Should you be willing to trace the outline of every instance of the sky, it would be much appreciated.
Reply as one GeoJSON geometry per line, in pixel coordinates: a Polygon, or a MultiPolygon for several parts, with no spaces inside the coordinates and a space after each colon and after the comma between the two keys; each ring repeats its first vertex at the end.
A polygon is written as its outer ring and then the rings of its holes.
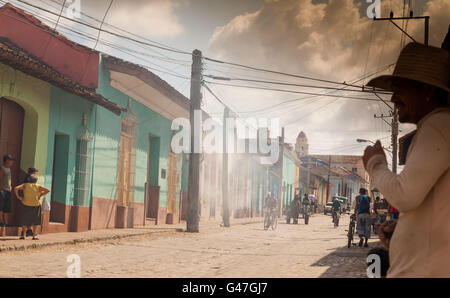
{"type": "MultiPolygon", "coordinates": [[[[120,0],[114,0],[104,17],[111,0],[88,1],[80,0],[81,20],[98,27],[105,16],[105,20],[102,28],[128,36],[132,33],[152,41],[188,52],[198,48],[206,57],[336,82],[354,82],[359,85],[367,83],[369,79],[361,79],[369,74],[382,70],[386,73],[392,72],[393,68],[386,67],[394,63],[403,45],[411,41],[407,38],[402,38],[401,32],[387,21],[372,21],[367,16],[368,3],[364,0],[120,0]]],[[[285,127],[286,142],[294,143],[299,131],[305,131],[310,144],[310,154],[362,154],[365,144],[357,143],[356,138],[373,140],[380,139],[385,147],[390,147],[390,127],[383,120],[374,118],[374,114],[389,115],[389,108],[382,102],[322,96],[317,96],[207,84],[213,92],[242,117],[260,117],[279,118],[281,125],[285,127]]],[[[191,56],[134,43],[105,33],[100,34],[100,41],[95,43],[99,32],[61,17],[56,28],[74,41],[147,67],[189,98],[191,56]]],[[[406,15],[410,4],[415,15],[427,15],[431,16],[429,41],[430,45],[440,46],[450,23],[450,0],[405,0],[406,15]]],[[[204,74],[235,78],[266,80],[307,85],[342,87],[308,80],[248,70],[205,60],[204,74]]],[[[233,82],[237,84],[256,87],[260,86],[314,93],[374,98],[371,94],[262,84],[233,82]]],[[[203,89],[203,108],[213,116],[222,118],[223,106],[203,89]]],[[[403,14],[403,0],[381,0],[381,16],[386,18],[391,10],[396,17],[403,14]]],[[[412,20],[407,23],[398,22],[416,41],[423,42],[423,20],[412,20]]],[[[54,27],[58,17],[16,1],[9,1],[15,5],[39,16],[48,24],[54,27]]],[[[28,0],[28,2],[59,14],[63,0],[28,0]]],[[[414,125],[400,125],[400,136],[414,129],[414,125]]],[[[67,7],[75,0],[66,0],[67,7]]],[[[211,82],[232,83],[207,79],[211,82]]],[[[390,96],[382,96],[388,101],[390,96]]]]}

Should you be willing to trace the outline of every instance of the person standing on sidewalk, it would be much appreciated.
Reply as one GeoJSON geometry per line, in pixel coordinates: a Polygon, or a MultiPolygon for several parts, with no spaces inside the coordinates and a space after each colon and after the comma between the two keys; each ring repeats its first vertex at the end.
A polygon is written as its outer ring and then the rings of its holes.
{"type": "Polygon", "coordinates": [[[15,159],[10,155],[8,154],[3,156],[3,165],[0,166],[0,188],[1,186],[0,193],[0,229],[1,227],[0,235],[3,237],[6,233],[6,223],[7,225],[6,214],[11,213],[11,193],[12,189],[11,178],[11,168],[15,159]]]}
{"type": "Polygon", "coordinates": [[[362,247],[364,241],[364,247],[368,247],[368,240],[371,235],[371,227],[370,206],[371,200],[369,196],[367,196],[367,190],[364,188],[360,188],[359,195],[355,197],[356,204],[355,209],[355,213],[357,220],[357,233],[360,239],[358,246],[362,247]]]}
{"type": "MultiPolygon", "coordinates": [[[[31,177],[32,175],[36,175],[39,171],[39,170],[33,167],[29,168],[28,169],[27,174],[23,182],[24,183],[30,183],[31,181],[31,177]]],[[[26,236],[32,236],[33,234],[32,229],[28,229],[26,232],[26,236]]],[[[23,191],[19,191],[20,196],[24,197],[23,196],[23,191]]]]}
{"type": "Polygon", "coordinates": [[[372,79],[367,85],[394,92],[391,99],[398,111],[399,122],[417,124],[417,129],[407,150],[406,160],[402,173],[396,174],[389,170],[384,151],[379,141],[365,149],[363,157],[364,165],[370,176],[372,184],[385,195],[389,203],[400,212],[398,221],[390,221],[383,224],[379,230],[380,239],[389,250],[390,266],[387,277],[412,277],[417,278],[450,277],[450,200],[450,115],[449,82],[450,56],[447,50],[410,42],[401,52],[392,75],[385,75],[372,79]]]}
{"type": "Polygon", "coordinates": [[[50,192],[50,190],[41,186],[37,184],[38,178],[36,175],[31,175],[29,179],[30,183],[25,183],[15,187],[14,189],[16,196],[22,203],[22,235],[19,239],[25,239],[27,235],[26,234],[27,228],[30,229],[32,228],[33,234],[33,240],[38,240],[37,235],[37,227],[41,225],[42,215],[41,204],[42,206],[41,197],[50,192]],[[23,190],[23,197],[19,195],[19,190],[23,190]]]}

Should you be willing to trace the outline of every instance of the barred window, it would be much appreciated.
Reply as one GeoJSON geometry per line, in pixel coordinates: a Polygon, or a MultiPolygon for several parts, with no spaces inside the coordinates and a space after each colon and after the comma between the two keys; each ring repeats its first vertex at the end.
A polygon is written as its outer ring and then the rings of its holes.
{"type": "Polygon", "coordinates": [[[91,175],[90,176],[91,170],[91,138],[88,134],[89,132],[86,128],[86,131],[78,138],[77,143],[75,175],[74,203],[75,205],[82,206],[88,206],[89,204],[90,195],[91,175]]]}

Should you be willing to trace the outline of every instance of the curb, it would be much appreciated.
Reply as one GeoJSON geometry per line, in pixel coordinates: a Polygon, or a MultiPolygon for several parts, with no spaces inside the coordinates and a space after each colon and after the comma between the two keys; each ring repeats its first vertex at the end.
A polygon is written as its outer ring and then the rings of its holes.
{"type": "MultiPolygon", "coordinates": [[[[4,252],[23,251],[31,250],[35,249],[46,248],[56,246],[67,246],[80,244],[85,243],[94,243],[111,240],[117,240],[154,234],[155,235],[167,234],[171,232],[186,232],[185,229],[178,228],[168,228],[165,230],[152,230],[140,233],[122,234],[123,235],[118,234],[107,236],[102,236],[90,238],[80,238],[57,242],[59,241],[44,243],[33,243],[21,245],[16,245],[5,247],[0,247],[0,253],[4,252]]],[[[234,225],[244,225],[263,222],[262,220],[260,221],[251,221],[231,223],[234,225]]],[[[202,229],[207,230],[212,228],[207,226],[202,229]]],[[[217,227],[220,227],[218,223],[217,227]]]]}

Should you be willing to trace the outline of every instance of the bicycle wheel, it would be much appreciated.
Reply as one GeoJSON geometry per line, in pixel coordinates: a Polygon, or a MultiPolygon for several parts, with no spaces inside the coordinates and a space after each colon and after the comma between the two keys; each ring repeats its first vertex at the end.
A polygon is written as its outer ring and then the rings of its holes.
{"type": "Polygon", "coordinates": [[[269,218],[270,220],[270,217],[266,215],[264,219],[264,230],[267,230],[269,227],[270,223],[269,218]]]}
{"type": "Polygon", "coordinates": [[[273,216],[272,219],[272,223],[271,227],[272,225],[272,230],[275,230],[277,226],[277,218],[274,214],[273,216]]]}

